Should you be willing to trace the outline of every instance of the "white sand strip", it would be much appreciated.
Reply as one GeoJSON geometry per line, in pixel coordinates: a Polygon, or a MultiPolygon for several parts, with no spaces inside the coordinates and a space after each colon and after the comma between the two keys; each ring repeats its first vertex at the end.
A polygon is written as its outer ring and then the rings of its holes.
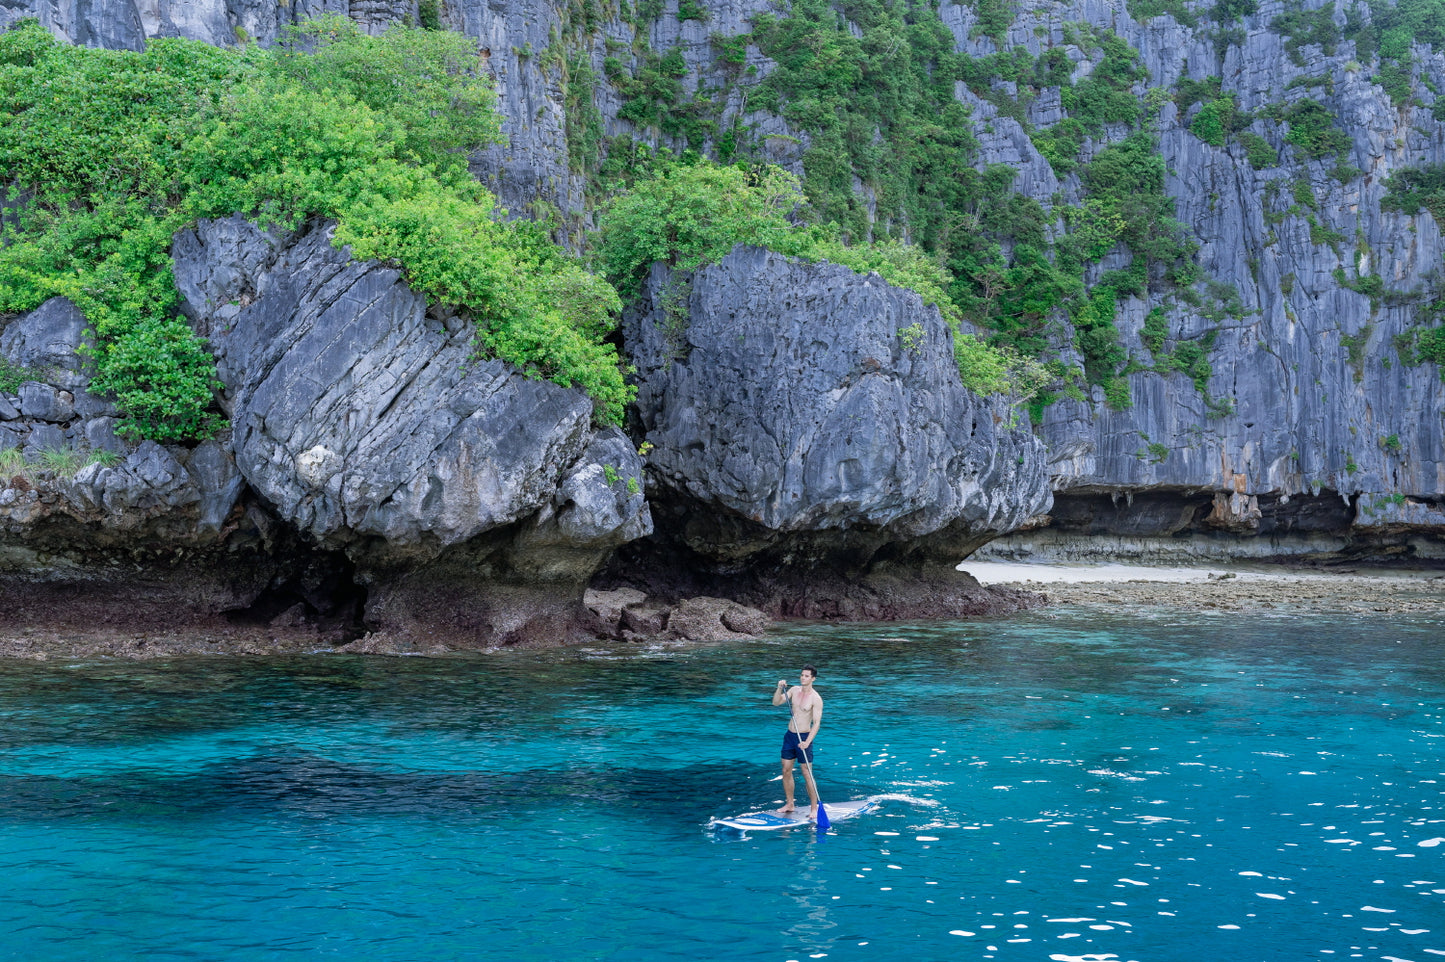
{"type": "Polygon", "coordinates": [[[1052,564],[984,561],[964,561],[957,569],[969,573],[984,585],[1008,584],[1160,583],[1173,584],[1227,580],[1242,582],[1338,582],[1343,580],[1428,581],[1442,578],[1439,570],[1369,569],[1305,570],[1249,565],[1230,565],[1206,567],[1129,565],[1125,564],[1052,564]]]}

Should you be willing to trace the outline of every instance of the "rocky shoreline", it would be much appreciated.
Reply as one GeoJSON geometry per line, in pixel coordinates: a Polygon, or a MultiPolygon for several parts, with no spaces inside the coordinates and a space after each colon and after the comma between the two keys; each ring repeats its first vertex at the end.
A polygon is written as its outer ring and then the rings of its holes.
{"type": "MultiPolygon", "coordinates": [[[[336,654],[440,657],[459,653],[561,645],[588,641],[625,644],[711,643],[759,637],[778,622],[792,619],[724,598],[703,595],[668,599],[625,587],[586,591],[579,620],[588,630],[585,636],[485,645],[467,631],[432,630],[426,633],[374,631],[359,635],[354,626],[340,620],[325,631],[301,613],[300,607],[285,609],[267,621],[250,612],[225,614],[185,606],[160,583],[151,597],[137,595],[135,583],[26,582],[0,579],[0,660],[130,659],[137,660],[190,656],[235,657],[336,654]]],[[[1041,606],[1044,597],[1034,592],[1005,587],[985,587],[961,576],[941,618],[1004,614],[1041,606]]]]}
{"type": "MultiPolygon", "coordinates": [[[[1063,606],[1229,612],[1400,614],[1445,614],[1445,571],[1356,568],[1325,570],[1272,566],[1181,567],[1026,565],[986,562],[963,565],[980,582],[977,599],[991,598],[999,612],[1063,606]]],[[[0,591],[0,660],[147,659],[196,656],[223,657],[335,654],[438,657],[478,649],[469,639],[374,633],[358,638],[318,635],[315,627],[281,616],[268,623],[241,623],[219,618],[175,624],[171,607],[120,597],[108,591],[32,585],[26,592],[0,591]]],[[[599,636],[627,643],[705,643],[753,637],[787,621],[726,599],[698,597],[667,604],[629,589],[588,592],[586,602],[599,636]]]]}

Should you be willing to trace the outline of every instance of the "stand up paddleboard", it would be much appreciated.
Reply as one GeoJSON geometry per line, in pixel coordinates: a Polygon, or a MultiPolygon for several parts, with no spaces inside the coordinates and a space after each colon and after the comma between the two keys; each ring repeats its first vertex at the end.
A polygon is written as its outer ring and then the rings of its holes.
{"type": "MultiPolygon", "coordinates": [[[[743,831],[767,831],[814,824],[815,820],[810,807],[805,804],[788,814],[772,811],[747,813],[726,818],[713,819],[710,825],[716,828],[727,828],[743,831]]],[[[824,808],[830,822],[842,821],[876,808],[876,802],[870,798],[840,802],[824,801],[824,808]]]]}

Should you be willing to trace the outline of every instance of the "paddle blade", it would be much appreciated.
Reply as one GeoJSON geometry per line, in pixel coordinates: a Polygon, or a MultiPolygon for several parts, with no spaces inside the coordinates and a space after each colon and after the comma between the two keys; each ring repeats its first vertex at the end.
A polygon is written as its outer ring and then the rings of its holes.
{"type": "Polygon", "coordinates": [[[821,801],[819,801],[816,820],[817,830],[822,831],[826,830],[830,827],[831,823],[827,815],[825,807],[821,801]]]}

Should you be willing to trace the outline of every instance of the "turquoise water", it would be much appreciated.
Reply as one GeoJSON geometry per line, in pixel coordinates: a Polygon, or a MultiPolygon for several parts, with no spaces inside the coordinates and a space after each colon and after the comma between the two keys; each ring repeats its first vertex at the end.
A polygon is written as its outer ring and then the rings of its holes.
{"type": "Polygon", "coordinates": [[[0,666],[0,959],[231,960],[294,957],[381,960],[945,960],[1445,959],[1444,633],[1439,619],[1135,616],[1066,611],[990,622],[786,629],[759,643],[491,655],[443,660],[332,657],[0,666]],[[879,809],[820,836],[809,828],[745,836],[708,830],[709,819],[777,803],[776,756],[785,717],[769,703],[772,684],[813,660],[827,705],[817,764],[823,798],[877,797],[879,809]]]}

